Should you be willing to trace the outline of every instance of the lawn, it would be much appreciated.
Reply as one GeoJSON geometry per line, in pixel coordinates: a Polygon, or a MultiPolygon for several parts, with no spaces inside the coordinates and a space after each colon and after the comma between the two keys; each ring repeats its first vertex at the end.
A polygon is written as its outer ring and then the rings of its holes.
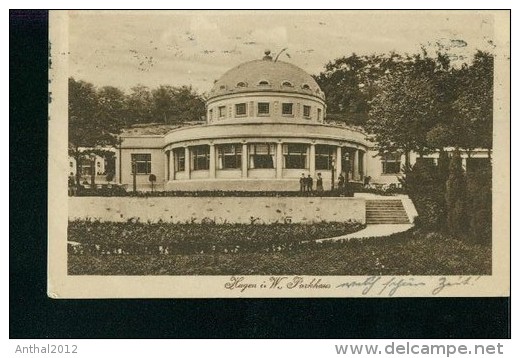
{"type": "Polygon", "coordinates": [[[85,221],[74,221],[69,223],[69,240],[80,244],[69,245],[69,258],[68,267],[70,275],[487,275],[491,274],[491,247],[464,242],[438,233],[426,232],[416,229],[386,237],[340,242],[314,243],[314,239],[336,236],[361,229],[361,225],[354,223],[286,224],[264,225],[226,224],[222,225],[178,224],[105,223],[85,221]]]}

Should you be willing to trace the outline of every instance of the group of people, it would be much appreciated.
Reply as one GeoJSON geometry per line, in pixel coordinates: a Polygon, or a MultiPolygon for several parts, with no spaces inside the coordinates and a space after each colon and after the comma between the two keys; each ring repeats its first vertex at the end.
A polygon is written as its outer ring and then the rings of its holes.
{"type": "MultiPolygon", "coordinates": [[[[306,177],[305,178],[305,174],[302,173],[302,174],[299,181],[300,183],[300,192],[312,192],[313,188],[314,180],[310,174],[306,177]]],[[[317,173],[316,184],[316,191],[323,191],[323,180],[321,176],[321,173],[317,173]]]]}
{"type": "MultiPolygon", "coordinates": [[[[314,181],[313,177],[310,174],[306,176],[302,173],[299,181],[300,185],[300,192],[310,192],[314,191],[313,187],[314,181]]],[[[347,189],[348,181],[344,175],[340,172],[337,183],[337,188],[340,190],[347,189]]],[[[317,173],[316,184],[316,191],[320,192],[324,190],[323,187],[323,179],[321,173],[317,173]]],[[[365,184],[371,179],[368,176],[368,181],[365,177],[365,184]]]]}

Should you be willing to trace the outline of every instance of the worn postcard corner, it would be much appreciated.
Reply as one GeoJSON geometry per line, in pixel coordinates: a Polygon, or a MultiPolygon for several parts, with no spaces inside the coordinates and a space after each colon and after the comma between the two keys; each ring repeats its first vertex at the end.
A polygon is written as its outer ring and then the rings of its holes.
{"type": "Polygon", "coordinates": [[[266,11],[51,11],[49,73],[49,203],[48,296],[55,299],[87,298],[378,297],[476,297],[510,295],[510,11],[266,11]]]}

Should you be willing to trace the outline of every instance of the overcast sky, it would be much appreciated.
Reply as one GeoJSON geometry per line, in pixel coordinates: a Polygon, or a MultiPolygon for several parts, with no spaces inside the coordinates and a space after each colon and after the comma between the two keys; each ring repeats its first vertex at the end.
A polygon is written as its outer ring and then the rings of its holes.
{"type": "Polygon", "coordinates": [[[90,82],[98,86],[112,85],[127,90],[139,83],[153,88],[159,85],[191,85],[200,92],[208,91],[214,81],[229,69],[243,62],[261,58],[265,49],[269,49],[276,55],[281,49],[288,48],[279,58],[299,66],[311,74],[318,74],[328,61],[353,53],[364,54],[396,52],[401,53],[412,53],[420,50],[421,45],[432,48],[438,42],[461,61],[468,61],[476,49],[493,51],[493,17],[484,12],[376,12],[372,11],[342,12],[293,11],[289,12],[226,12],[222,11],[174,12],[143,11],[137,12],[86,12],[77,11],[70,13],[69,26],[70,76],[90,82]]]}

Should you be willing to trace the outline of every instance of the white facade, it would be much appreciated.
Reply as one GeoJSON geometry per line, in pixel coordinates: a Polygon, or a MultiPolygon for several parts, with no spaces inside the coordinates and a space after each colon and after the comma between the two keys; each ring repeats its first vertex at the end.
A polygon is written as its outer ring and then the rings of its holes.
{"type": "Polygon", "coordinates": [[[125,185],[128,189],[151,190],[150,174],[154,174],[156,181],[152,184],[159,190],[298,190],[300,176],[312,177],[316,186],[317,177],[322,177],[324,190],[330,189],[334,180],[336,186],[340,174],[352,181],[362,183],[367,176],[372,183],[388,184],[397,183],[405,159],[401,156],[379,157],[364,132],[357,129],[324,123],[326,108],[324,95],[315,80],[303,70],[291,64],[273,60],[267,53],[263,60],[250,61],[228,71],[214,85],[206,104],[206,124],[178,128],[159,134],[147,135],[134,133],[121,135],[122,142],[116,153],[116,182],[125,185]]]}
{"type": "MultiPolygon", "coordinates": [[[[94,174],[95,180],[96,183],[101,184],[107,183],[107,169],[109,165],[106,158],[102,156],[98,155],[89,155],[88,158],[82,158],[80,161],[79,176],[80,174],[80,182],[90,184],[92,178],[92,174],[94,174]]],[[[78,164],[76,160],[73,156],[69,156],[69,177],[76,179],[77,168],[78,164]]]]}

